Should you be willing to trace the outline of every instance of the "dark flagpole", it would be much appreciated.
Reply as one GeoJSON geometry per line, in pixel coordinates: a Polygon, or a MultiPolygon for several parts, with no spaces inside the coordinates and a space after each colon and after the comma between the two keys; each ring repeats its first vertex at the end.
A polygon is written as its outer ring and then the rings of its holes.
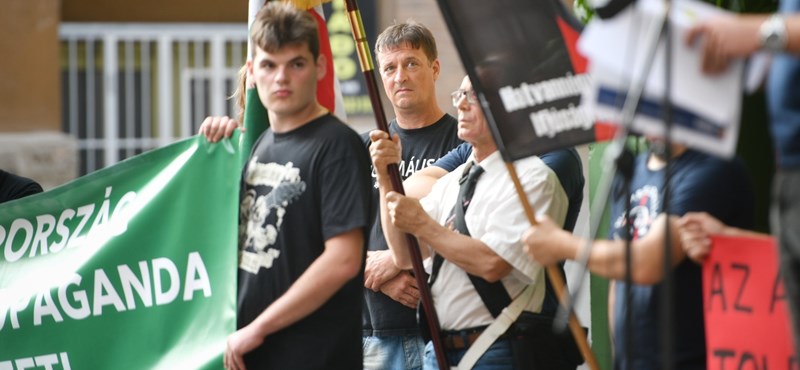
{"type": "MultiPolygon", "coordinates": [[[[356,0],[345,0],[348,16],[356,46],[361,67],[367,86],[376,121],[376,125],[379,130],[389,133],[389,129],[381,101],[377,83],[374,73],[374,66],[365,33],[363,24],[356,0]]],[[[411,257],[413,270],[420,292],[420,296],[434,348],[439,369],[445,370],[450,368],[446,360],[440,332],[440,328],[429,287],[425,278],[421,255],[417,239],[412,234],[405,234],[408,248],[411,257]]],[[[405,194],[397,164],[392,164],[388,166],[388,171],[394,192],[405,194]]]]}

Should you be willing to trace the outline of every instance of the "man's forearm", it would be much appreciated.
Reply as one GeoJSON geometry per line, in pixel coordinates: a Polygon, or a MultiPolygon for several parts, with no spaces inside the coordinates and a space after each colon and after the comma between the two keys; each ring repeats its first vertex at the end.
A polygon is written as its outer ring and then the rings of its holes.
{"type": "Polygon", "coordinates": [[[399,268],[404,270],[411,269],[412,265],[410,256],[405,238],[405,234],[393,225],[390,217],[386,195],[393,190],[389,176],[379,174],[377,180],[379,187],[380,213],[382,230],[389,249],[392,253],[394,263],[399,268]]]}
{"type": "Polygon", "coordinates": [[[480,277],[491,282],[498,281],[512,271],[512,266],[480,240],[456,233],[440,225],[436,224],[423,227],[418,236],[423,243],[431,246],[437,253],[442,255],[447,260],[469,273],[480,277]]]}
{"type": "MultiPolygon", "coordinates": [[[[632,272],[632,281],[637,284],[655,284],[662,280],[664,273],[663,263],[664,259],[664,239],[666,232],[666,219],[672,220],[669,229],[671,236],[671,250],[673,266],[678,264],[685,256],[680,244],[680,238],[677,231],[676,220],[673,216],[669,218],[662,213],[653,223],[649,232],[643,237],[632,242],[631,246],[632,272]]],[[[627,270],[625,261],[626,247],[625,241],[619,240],[597,240],[592,244],[589,262],[589,268],[592,273],[611,279],[624,279],[627,270]]]]}
{"type": "Polygon", "coordinates": [[[414,173],[404,181],[404,188],[407,196],[413,197],[418,199],[422,198],[428,194],[438,179],[446,175],[448,172],[439,167],[433,166],[428,166],[414,173]]]}

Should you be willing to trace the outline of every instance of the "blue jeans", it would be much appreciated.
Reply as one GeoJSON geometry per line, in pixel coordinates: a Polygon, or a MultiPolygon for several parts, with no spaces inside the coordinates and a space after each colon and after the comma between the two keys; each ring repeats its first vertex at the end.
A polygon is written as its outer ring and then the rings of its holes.
{"type": "Polygon", "coordinates": [[[405,336],[368,336],[362,337],[363,349],[363,368],[366,370],[418,370],[422,369],[422,358],[425,348],[425,344],[421,337],[417,335],[407,335],[405,336]]]}
{"type": "MultiPolygon", "coordinates": [[[[473,368],[477,370],[514,370],[513,358],[509,341],[506,339],[501,339],[492,344],[483,355],[476,363],[473,368]]],[[[430,370],[439,369],[432,342],[428,342],[425,347],[424,364],[423,369],[430,370]]],[[[450,366],[456,366],[466,352],[466,348],[461,350],[455,350],[447,351],[447,359],[450,366]]]]}

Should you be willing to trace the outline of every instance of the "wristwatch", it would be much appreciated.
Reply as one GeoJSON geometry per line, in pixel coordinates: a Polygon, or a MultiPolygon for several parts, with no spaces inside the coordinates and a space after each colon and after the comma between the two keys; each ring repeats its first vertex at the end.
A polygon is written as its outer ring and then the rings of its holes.
{"type": "Polygon", "coordinates": [[[762,50],[772,53],[779,53],[785,51],[787,44],[787,32],[785,23],[783,17],[778,14],[774,14],[761,24],[759,31],[759,36],[762,50]]]}

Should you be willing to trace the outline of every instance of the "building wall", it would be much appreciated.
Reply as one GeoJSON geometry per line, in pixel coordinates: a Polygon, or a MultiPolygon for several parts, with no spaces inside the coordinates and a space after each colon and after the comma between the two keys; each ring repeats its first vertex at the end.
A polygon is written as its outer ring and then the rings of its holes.
{"type": "Polygon", "coordinates": [[[0,168],[35,180],[48,189],[74,178],[77,171],[75,141],[61,132],[61,113],[58,38],[59,16],[61,0],[5,0],[0,15],[0,49],[5,50],[0,62],[0,139],[0,168]]]}
{"type": "Polygon", "coordinates": [[[0,46],[4,52],[0,64],[0,132],[47,131],[60,131],[60,86],[58,64],[58,40],[59,8],[60,0],[5,0],[0,15],[0,46]]]}
{"type": "Polygon", "coordinates": [[[95,0],[69,0],[62,3],[61,20],[67,22],[225,22],[246,22],[247,16],[247,0],[230,1],[210,0],[171,0],[167,1],[157,0],[121,1],[95,0]]]}

